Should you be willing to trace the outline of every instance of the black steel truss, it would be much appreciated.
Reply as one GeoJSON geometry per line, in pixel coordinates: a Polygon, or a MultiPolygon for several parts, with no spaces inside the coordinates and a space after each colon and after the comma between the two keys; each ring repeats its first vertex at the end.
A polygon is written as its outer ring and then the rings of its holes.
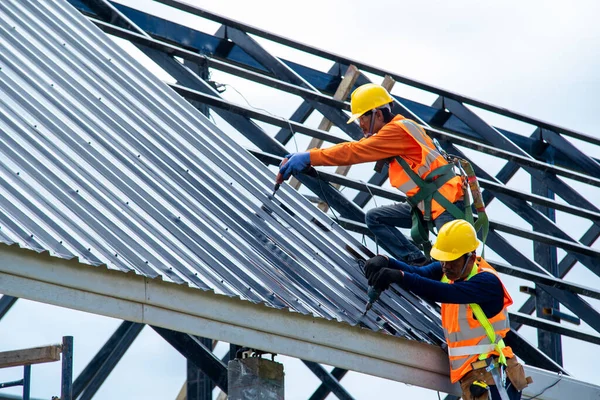
{"type": "MultiPolygon", "coordinates": [[[[555,308],[562,304],[600,333],[600,315],[581,296],[600,298],[599,290],[561,280],[578,261],[600,277],[600,252],[590,247],[600,235],[600,210],[561,178],[567,178],[600,188],[600,163],[571,144],[565,137],[571,137],[599,146],[599,139],[462,96],[362,63],[280,37],[175,0],[156,0],[162,3],[224,24],[214,36],[187,29],[200,43],[204,40],[219,44],[212,53],[203,52],[203,46],[184,44],[168,32],[173,23],[157,24],[152,22],[161,19],[105,0],[70,0],[106,32],[130,40],[179,81],[171,87],[188,100],[210,107],[262,150],[252,154],[267,164],[277,164],[287,152],[284,146],[297,132],[337,144],[346,139],[302,125],[316,109],[354,140],[362,135],[356,125],[345,125],[345,111],[349,109],[348,101],[336,101],[331,95],[348,65],[352,64],[366,72],[391,76],[398,81],[440,95],[432,108],[397,97],[396,107],[404,114],[420,122],[432,137],[439,139],[449,152],[463,155],[457,145],[506,160],[506,164],[495,177],[474,164],[488,204],[496,198],[533,226],[531,232],[492,220],[489,246],[505,256],[510,265],[491,263],[502,273],[531,280],[539,290],[512,316],[514,329],[524,324],[540,329],[542,347],[551,354],[549,358],[526,342],[513,330],[506,339],[527,363],[551,370],[560,370],[562,359],[558,335],[564,335],[599,344],[600,336],[581,333],[540,315],[540,306],[555,308]],[[174,60],[173,56],[182,57],[187,61],[213,68],[302,97],[304,101],[288,120],[224,101],[207,79],[174,60]],[[274,57],[263,49],[248,33],[260,36],[306,52],[330,59],[336,63],[326,74],[274,57]],[[466,103],[536,126],[536,131],[528,138],[492,127],[467,108],[466,103]],[[560,211],[589,220],[593,224],[580,239],[569,237],[553,220],[554,211],[560,211]],[[532,240],[536,250],[534,261],[520,253],[497,232],[504,232],[532,240]],[[510,188],[505,185],[521,168],[531,175],[533,191],[529,193],[510,188]],[[251,118],[281,127],[274,140],[253,122],[251,118]],[[232,45],[241,48],[249,58],[232,60],[229,56],[232,45]],[[565,249],[566,255],[561,261],[556,258],[556,248],[565,249]],[[569,204],[560,203],[552,198],[557,194],[569,204]],[[537,307],[537,317],[529,316],[537,307]]],[[[334,174],[320,172],[319,179],[303,176],[300,181],[339,213],[341,221],[347,220],[346,226],[364,232],[362,209],[373,195],[397,201],[405,200],[401,194],[380,187],[387,177],[384,171],[372,176],[367,184],[334,174]],[[353,200],[349,200],[327,183],[336,183],[361,191],[353,200]]],[[[124,322],[74,382],[73,398],[91,398],[141,330],[144,325],[124,322]]],[[[201,340],[192,336],[153,327],[164,338],[196,365],[222,390],[227,391],[225,366],[201,340]]],[[[348,372],[336,367],[330,374],[316,363],[304,362],[323,382],[310,399],[323,399],[331,392],[342,398],[352,398],[338,382],[348,372]]],[[[17,299],[4,295],[0,300],[0,320],[17,299]]],[[[436,331],[417,319],[410,322],[425,331],[436,331]]],[[[365,83],[366,77],[362,74],[356,84],[365,83]]]]}

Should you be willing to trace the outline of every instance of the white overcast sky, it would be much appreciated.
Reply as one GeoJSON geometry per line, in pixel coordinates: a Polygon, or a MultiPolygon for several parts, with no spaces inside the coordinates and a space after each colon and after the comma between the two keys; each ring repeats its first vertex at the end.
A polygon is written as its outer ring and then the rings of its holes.
{"type": "MultiPolygon", "coordinates": [[[[190,1],[194,5],[283,36],[386,69],[423,82],[594,136],[599,137],[600,49],[600,3],[593,1],[560,2],[556,1],[370,1],[306,0],[297,2],[254,0],[190,1]]],[[[0,324],[0,350],[23,348],[58,342],[63,335],[73,335],[75,339],[75,377],[79,373],[116,328],[121,321],[20,300],[0,324]]],[[[174,399],[185,380],[185,360],[149,328],[146,327],[95,397],[99,399],[174,399]]],[[[386,380],[350,373],[343,379],[344,387],[358,399],[385,398],[404,398],[437,399],[437,393],[386,380]]],[[[277,115],[289,117],[300,101],[272,90],[253,90],[253,86],[215,71],[212,78],[237,88],[253,106],[264,108],[277,115]]],[[[567,339],[564,343],[565,367],[577,377],[592,382],[597,378],[597,366],[584,355],[599,354],[598,347],[567,339]]],[[[279,357],[286,367],[286,399],[307,399],[320,382],[297,360],[279,357]]],[[[33,397],[46,399],[60,392],[60,364],[33,366],[33,397]]],[[[207,23],[146,0],[122,0],[121,2],[211,33],[218,28],[217,24],[207,23]]],[[[273,54],[326,71],[332,63],[261,41],[273,54]]],[[[481,113],[487,120],[495,125],[529,135],[533,127],[481,113]]],[[[430,104],[436,97],[397,84],[394,93],[430,104]]],[[[581,268],[568,278],[587,286],[598,287],[599,278],[581,268]]],[[[22,378],[22,369],[0,369],[0,382],[22,378]]],[[[579,238],[589,224],[582,226],[568,221],[563,228],[579,238]]],[[[510,290],[518,304],[526,298],[518,292],[518,285],[524,282],[510,281],[510,290]]],[[[245,100],[228,87],[225,97],[243,104],[245,100]]],[[[600,159],[599,148],[587,147],[585,152],[600,159]]],[[[585,191],[593,203],[598,203],[598,191],[585,191]]],[[[535,343],[534,331],[525,329],[523,333],[535,343]]],[[[6,389],[5,393],[19,393],[19,389],[6,389]]],[[[504,216],[491,215],[491,219],[504,220],[504,216]]],[[[589,301],[596,309],[600,309],[598,302],[589,301]]],[[[217,349],[221,356],[226,347],[217,349]]]]}

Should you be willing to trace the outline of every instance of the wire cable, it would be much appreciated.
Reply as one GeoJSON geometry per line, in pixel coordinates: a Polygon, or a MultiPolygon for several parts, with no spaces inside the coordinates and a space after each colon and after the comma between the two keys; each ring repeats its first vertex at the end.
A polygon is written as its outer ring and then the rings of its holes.
{"type": "Polygon", "coordinates": [[[562,380],[563,376],[563,375],[562,371],[559,371],[558,374],[559,378],[552,384],[543,389],[541,392],[533,396],[528,398],[528,400],[531,400],[537,398],[551,388],[555,386],[562,380]]]}
{"type": "MultiPolygon", "coordinates": [[[[366,187],[373,200],[375,207],[379,207],[378,206],[376,199],[369,186],[367,183],[361,180],[360,181],[361,183],[365,184],[366,187]]],[[[375,236],[375,240],[374,240],[376,247],[376,254],[379,254],[379,247],[377,238],[375,236]]],[[[364,236],[363,234],[363,238],[364,240],[364,236]]]]}

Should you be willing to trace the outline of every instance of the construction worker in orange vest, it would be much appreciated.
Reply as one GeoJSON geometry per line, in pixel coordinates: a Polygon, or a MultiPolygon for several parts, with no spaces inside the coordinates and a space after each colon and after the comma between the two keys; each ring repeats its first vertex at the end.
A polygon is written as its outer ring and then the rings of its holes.
{"type": "MultiPolygon", "coordinates": [[[[392,114],[393,99],[384,87],[374,84],[365,84],[354,90],[351,96],[351,107],[352,115],[348,123],[358,120],[365,137],[358,141],[341,143],[325,149],[318,149],[287,155],[288,161],[280,167],[280,172],[285,180],[292,174],[300,173],[310,165],[317,166],[341,166],[382,160],[397,156],[389,164],[389,177],[391,185],[399,189],[409,197],[419,194],[420,189],[413,179],[415,173],[422,179],[433,178],[429,173],[448,164],[424,130],[416,123],[399,115],[392,114]]],[[[411,228],[413,222],[411,213],[414,207],[408,203],[399,203],[370,209],[367,213],[365,222],[376,238],[393,256],[413,265],[421,265],[429,261],[419,248],[405,237],[396,227],[411,228]]],[[[450,175],[442,186],[437,189],[447,203],[444,207],[435,200],[426,201],[416,197],[413,203],[428,220],[434,222],[437,229],[456,217],[445,209],[453,206],[464,211],[462,182],[459,176],[450,175]]]]}
{"type": "Polygon", "coordinates": [[[497,273],[483,258],[475,256],[479,244],[474,227],[465,220],[458,219],[447,223],[440,229],[437,239],[431,251],[431,257],[437,261],[425,266],[417,267],[380,255],[370,259],[365,265],[365,274],[371,286],[380,291],[386,290],[393,282],[424,298],[441,303],[442,325],[448,347],[450,366],[450,378],[452,383],[460,382],[464,400],[487,399],[517,400],[521,398],[521,392],[531,380],[525,377],[522,365],[518,363],[510,347],[505,346],[503,339],[510,328],[507,309],[513,302],[497,273]],[[496,385],[493,368],[488,365],[495,365],[497,376],[502,379],[505,390],[501,396],[496,385]]]}

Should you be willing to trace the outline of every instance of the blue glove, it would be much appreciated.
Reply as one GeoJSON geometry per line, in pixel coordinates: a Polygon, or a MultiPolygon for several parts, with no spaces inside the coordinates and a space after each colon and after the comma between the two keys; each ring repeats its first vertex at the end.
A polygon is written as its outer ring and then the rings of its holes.
{"type": "Polygon", "coordinates": [[[280,168],[279,173],[282,174],[284,180],[287,180],[292,174],[295,175],[301,172],[310,166],[310,152],[301,152],[287,155],[286,156],[288,159],[287,163],[280,168]]]}

